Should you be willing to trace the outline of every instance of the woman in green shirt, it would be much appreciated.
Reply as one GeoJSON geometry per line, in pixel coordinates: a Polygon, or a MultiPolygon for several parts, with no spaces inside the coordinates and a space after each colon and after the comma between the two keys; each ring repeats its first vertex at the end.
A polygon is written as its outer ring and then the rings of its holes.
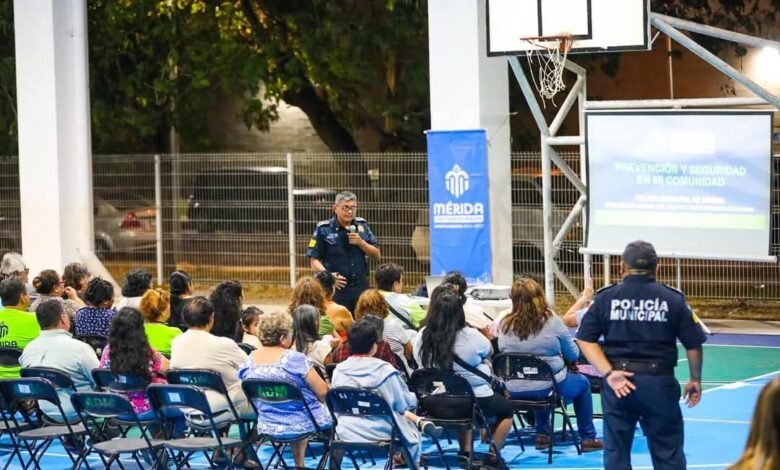
{"type": "Polygon", "coordinates": [[[144,319],[144,327],[150,346],[158,351],[166,357],[170,357],[171,351],[171,344],[174,338],[183,333],[179,328],[168,326],[165,322],[170,318],[170,296],[168,292],[158,288],[147,290],[142,297],[139,305],[139,309],[144,319]]]}

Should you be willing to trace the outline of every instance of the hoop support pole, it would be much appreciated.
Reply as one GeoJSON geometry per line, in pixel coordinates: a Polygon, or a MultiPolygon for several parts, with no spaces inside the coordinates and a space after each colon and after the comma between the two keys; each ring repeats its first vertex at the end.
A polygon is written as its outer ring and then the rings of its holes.
{"type": "Polygon", "coordinates": [[[570,90],[566,98],[559,109],[555,117],[549,127],[550,136],[555,136],[560,128],[569,112],[577,100],[581,89],[585,82],[584,76],[579,75],[574,85],[570,90]]]}

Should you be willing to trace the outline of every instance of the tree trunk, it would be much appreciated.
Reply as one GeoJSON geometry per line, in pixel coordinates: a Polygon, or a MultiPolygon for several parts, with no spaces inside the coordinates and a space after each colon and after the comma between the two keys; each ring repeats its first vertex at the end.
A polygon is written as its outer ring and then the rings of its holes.
{"type": "Polygon", "coordinates": [[[287,91],[283,94],[283,100],[287,103],[300,109],[307,115],[315,131],[329,149],[334,152],[359,152],[358,147],[352,135],[339,121],[327,102],[319,96],[314,88],[305,77],[301,77],[308,83],[299,89],[287,91]]]}

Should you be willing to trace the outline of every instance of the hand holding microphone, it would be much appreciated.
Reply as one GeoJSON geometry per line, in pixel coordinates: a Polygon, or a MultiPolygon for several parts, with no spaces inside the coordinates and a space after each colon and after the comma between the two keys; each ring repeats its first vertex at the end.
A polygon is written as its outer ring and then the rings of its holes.
{"type": "Polygon", "coordinates": [[[359,234],[356,225],[350,225],[349,228],[348,240],[351,245],[362,245],[363,241],[359,234]]]}

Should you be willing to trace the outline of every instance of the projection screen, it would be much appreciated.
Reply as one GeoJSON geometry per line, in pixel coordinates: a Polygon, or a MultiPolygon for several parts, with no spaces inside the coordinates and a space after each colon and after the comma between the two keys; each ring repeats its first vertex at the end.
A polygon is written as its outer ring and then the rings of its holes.
{"type": "Polygon", "coordinates": [[[618,111],[586,113],[588,202],[588,235],[583,253],[602,254],[620,254],[627,243],[640,238],[653,243],[661,257],[774,261],[769,255],[772,183],[772,142],[773,114],[767,111],[618,111]]]}

